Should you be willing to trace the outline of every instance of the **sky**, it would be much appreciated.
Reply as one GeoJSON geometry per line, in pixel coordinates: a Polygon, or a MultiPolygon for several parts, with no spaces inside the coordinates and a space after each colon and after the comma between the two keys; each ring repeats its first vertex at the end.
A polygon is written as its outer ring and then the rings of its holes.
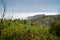
{"type": "MultiPolygon", "coordinates": [[[[60,9],[60,0],[3,0],[4,2],[5,4],[6,2],[6,11],[8,12],[5,12],[9,14],[14,12],[14,15],[17,15],[15,17],[22,17],[20,18],[25,17],[26,17],[38,14],[44,14],[49,15],[47,14],[51,15],[56,14],[56,11],[57,13],[60,9]],[[43,13],[44,12],[46,13],[43,13]],[[18,16],[18,15],[19,15],[20,16],[18,16]]],[[[1,2],[1,0],[0,1],[0,13],[3,12],[3,6],[1,2]]]]}

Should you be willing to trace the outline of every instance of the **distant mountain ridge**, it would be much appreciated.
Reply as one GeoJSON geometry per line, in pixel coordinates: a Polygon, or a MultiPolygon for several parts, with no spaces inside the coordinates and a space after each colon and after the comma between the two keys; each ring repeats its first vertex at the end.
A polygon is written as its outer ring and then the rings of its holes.
{"type": "Polygon", "coordinates": [[[35,25],[38,24],[36,25],[45,26],[49,26],[51,22],[54,22],[60,20],[60,15],[34,15],[36,16],[31,16],[27,18],[30,22],[35,23],[35,25]]]}

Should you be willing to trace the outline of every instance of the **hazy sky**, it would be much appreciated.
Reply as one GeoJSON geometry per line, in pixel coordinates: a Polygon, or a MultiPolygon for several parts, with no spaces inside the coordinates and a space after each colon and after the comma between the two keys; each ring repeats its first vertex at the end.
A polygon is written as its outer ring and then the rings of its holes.
{"type": "MultiPolygon", "coordinates": [[[[22,11],[25,15],[27,13],[25,12],[31,13],[35,12],[33,13],[37,12],[35,13],[41,12],[57,12],[60,7],[60,0],[3,0],[6,4],[7,12],[11,12],[14,11],[16,13],[20,13],[21,15],[22,11]]],[[[1,2],[1,0],[0,1],[0,11],[4,10],[3,9],[1,2]]],[[[51,14],[53,13],[49,13],[51,14]]],[[[48,13],[46,13],[46,14],[47,14],[48,13]]]]}
{"type": "MultiPolygon", "coordinates": [[[[4,2],[5,2],[7,6],[7,10],[12,11],[13,10],[17,12],[54,12],[58,11],[58,10],[60,7],[60,0],[4,0],[4,2]]],[[[1,2],[0,0],[0,11],[2,7],[1,2]]]]}

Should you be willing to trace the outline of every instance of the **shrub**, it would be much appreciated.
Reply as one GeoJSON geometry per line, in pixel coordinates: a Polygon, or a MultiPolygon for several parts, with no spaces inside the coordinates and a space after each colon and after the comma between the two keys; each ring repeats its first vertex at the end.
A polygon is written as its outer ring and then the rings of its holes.
{"type": "Polygon", "coordinates": [[[18,27],[18,25],[16,26],[14,25],[6,28],[2,30],[2,40],[46,40],[47,36],[49,33],[48,32],[48,28],[46,26],[45,28],[41,27],[31,27],[24,25],[20,24],[18,27]]]}
{"type": "Polygon", "coordinates": [[[50,29],[50,33],[54,34],[55,35],[60,36],[60,21],[55,21],[57,22],[52,23],[50,29]]]}

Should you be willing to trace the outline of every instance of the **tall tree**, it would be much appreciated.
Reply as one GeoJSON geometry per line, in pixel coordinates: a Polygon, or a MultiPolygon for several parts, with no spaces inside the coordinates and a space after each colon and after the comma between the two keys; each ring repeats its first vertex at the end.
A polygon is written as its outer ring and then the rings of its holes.
{"type": "Polygon", "coordinates": [[[5,4],[4,0],[0,0],[3,7],[3,11],[1,15],[1,19],[0,26],[0,38],[1,40],[1,35],[3,27],[3,20],[6,13],[6,2],[5,4]]]}

